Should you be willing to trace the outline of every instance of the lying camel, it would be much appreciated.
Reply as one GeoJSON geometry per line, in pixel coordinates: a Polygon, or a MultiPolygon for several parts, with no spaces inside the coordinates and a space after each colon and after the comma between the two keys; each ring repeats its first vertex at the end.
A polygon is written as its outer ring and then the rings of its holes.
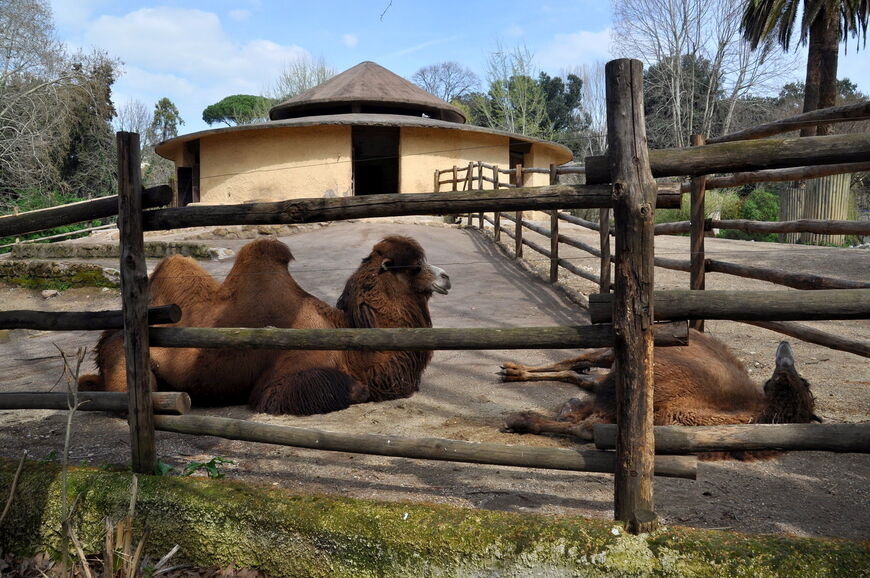
{"type": "MultiPolygon", "coordinates": [[[[304,291],[287,271],[293,257],[287,245],[275,239],[256,240],[241,249],[233,266],[223,283],[219,283],[192,259],[179,256],[168,257],[157,266],[150,279],[149,307],[178,303],[183,312],[179,327],[380,328],[397,327],[432,327],[428,303],[433,292],[447,294],[451,282],[444,271],[427,263],[423,248],[410,237],[390,236],[377,243],[348,280],[335,308],[304,291]]],[[[432,351],[337,351],[169,348],[150,348],[154,389],[188,392],[195,403],[206,405],[247,403],[257,412],[305,415],[345,409],[349,404],[411,396],[419,387],[421,376],[431,358],[432,351]]],[[[96,349],[96,363],[100,374],[83,376],[78,383],[81,390],[127,391],[123,334],[116,330],[103,333],[96,349]]]]}
{"type": "MultiPolygon", "coordinates": [[[[787,342],[781,342],[776,351],[776,366],[770,379],[760,388],[752,381],[743,365],[721,341],[707,334],[690,329],[688,346],[654,348],[654,384],[653,417],[654,425],[714,425],[760,423],[807,423],[821,420],[814,412],[814,399],[809,384],[796,370],[792,349],[787,342]]],[[[574,384],[593,394],[593,398],[584,400],[572,399],[565,403],[554,420],[528,411],[507,418],[506,430],[518,433],[561,434],[591,442],[594,423],[616,423],[615,365],[612,348],[589,350],[577,357],[547,366],[533,367],[507,362],[502,367],[502,379],[507,382],[544,380],[563,381],[574,384]],[[611,368],[604,372],[588,373],[591,368],[611,368]]],[[[772,452],[731,452],[730,456],[714,453],[701,456],[707,459],[727,457],[750,459],[776,455],[772,452]]]]}

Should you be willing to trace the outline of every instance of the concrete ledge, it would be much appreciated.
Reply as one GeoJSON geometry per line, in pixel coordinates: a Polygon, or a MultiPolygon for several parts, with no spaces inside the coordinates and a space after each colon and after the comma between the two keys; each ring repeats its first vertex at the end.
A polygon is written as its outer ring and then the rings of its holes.
{"type": "MultiPolygon", "coordinates": [[[[12,257],[16,259],[66,259],[97,258],[119,258],[120,252],[118,243],[95,243],[78,242],[74,243],[31,243],[15,245],[12,249],[12,257]]],[[[178,241],[145,241],[144,246],[146,258],[161,258],[171,255],[178,254],[204,260],[220,260],[228,258],[235,254],[232,250],[224,248],[216,248],[200,242],[178,241]]]]}
{"type": "Polygon", "coordinates": [[[69,263],[45,261],[27,261],[1,260],[0,265],[0,281],[32,289],[52,289],[63,290],[73,287],[110,287],[114,288],[120,286],[120,272],[116,269],[85,263],[69,263]]]}
{"type": "MultiPolygon", "coordinates": [[[[207,567],[232,565],[257,568],[271,576],[681,576],[857,576],[865,572],[870,549],[869,543],[774,536],[751,536],[727,532],[669,528],[637,537],[624,534],[619,526],[605,520],[519,514],[404,503],[390,503],[301,494],[229,481],[200,478],[140,476],[134,530],[137,539],[148,529],[146,552],[155,560],[178,544],[181,550],[174,560],[207,567]]],[[[23,557],[57,547],[60,526],[60,468],[54,464],[28,461],[25,466],[7,518],[0,530],[0,550],[23,557]]],[[[79,495],[74,524],[88,554],[101,552],[105,517],[121,519],[128,509],[131,474],[73,468],[69,473],[70,504],[79,495]]],[[[0,495],[7,497],[17,463],[0,459],[0,495]]]]}

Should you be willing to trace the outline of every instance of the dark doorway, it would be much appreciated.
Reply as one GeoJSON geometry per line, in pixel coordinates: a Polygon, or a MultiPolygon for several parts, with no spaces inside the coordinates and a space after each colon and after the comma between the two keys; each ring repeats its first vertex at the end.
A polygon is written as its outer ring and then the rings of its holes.
{"type": "Polygon", "coordinates": [[[354,194],[359,195],[399,193],[399,127],[375,127],[355,126],[352,130],[353,172],[354,194]]]}
{"type": "Polygon", "coordinates": [[[199,140],[195,140],[187,143],[185,146],[192,161],[192,167],[177,167],[177,195],[176,206],[182,207],[192,203],[200,202],[200,167],[199,140]]]}

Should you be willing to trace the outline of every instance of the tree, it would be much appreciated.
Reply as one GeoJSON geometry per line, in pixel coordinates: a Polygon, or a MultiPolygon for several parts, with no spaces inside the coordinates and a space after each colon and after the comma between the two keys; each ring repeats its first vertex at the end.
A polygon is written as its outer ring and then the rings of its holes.
{"type": "Polygon", "coordinates": [[[544,94],[548,121],[552,131],[552,139],[570,148],[577,157],[582,156],[585,140],[584,135],[591,122],[590,116],[584,112],[582,104],[583,92],[583,81],[578,75],[571,73],[566,74],[564,79],[560,76],[550,77],[546,72],[540,72],[538,81],[544,94]]]}
{"type": "Polygon", "coordinates": [[[542,87],[535,79],[537,72],[534,68],[531,54],[525,46],[519,46],[510,51],[506,51],[500,47],[490,55],[488,76],[489,88],[486,94],[480,94],[475,98],[473,107],[480,115],[485,125],[494,128],[538,138],[549,138],[552,132],[547,113],[546,96],[542,87]]]}
{"type": "Polygon", "coordinates": [[[281,102],[318,85],[335,75],[335,70],[327,64],[323,57],[313,58],[307,55],[303,55],[285,64],[283,69],[276,80],[267,88],[265,96],[277,102],[281,102]]]}
{"type": "MultiPolygon", "coordinates": [[[[803,112],[835,106],[837,91],[837,72],[839,45],[840,41],[846,41],[849,35],[866,43],[867,29],[870,18],[870,3],[864,0],[770,0],[746,0],[741,24],[744,36],[754,49],[775,36],[784,51],[789,51],[797,20],[798,9],[802,4],[803,16],[800,25],[800,45],[809,44],[807,62],[803,112]]],[[[804,128],[800,135],[807,136],[830,134],[831,124],[804,128]]]]}
{"type": "Polygon", "coordinates": [[[118,107],[116,117],[113,122],[114,131],[133,132],[138,134],[142,137],[140,140],[143,147],[148,143],[145,142],[152,118],[152,114],[147,105],[140,100],[130,99],[118,107]]]}
{"type": "MultiPolygon", "coordinates": [[[[866,0],[753,0],[746,0],[741,24],[745,38],[755,47],[775,36],[784,51],[789,51],[797,20],[798,8],[802,7],[803,15],[800,25],[800,44],[809,45],[804,89],[803,112],[836,106],[838,84],[837,75],[839,43],[847,40],[849,35],[866,44],[868,21],[870,17],[870,3],[866,0]]],[[[847,208],[850,194],[850,178],[840,175],[808,181],[803,203],[782,203],[785,208],[781,217],[789,220],[797,218],[840,219],[848,218],[847,208]],[[831,188],[830,197],[822,192],[824,187],[831,188]]],[[[828,135],[833,131],[830,123],[802,128],[801,136],[828,135]]],[[[805,242],[835,241],[839,239],[804,233],[800,239],[805,242]]],[[[801,192],[796,186],[792,194],[800,196],[801,192]]]]}
{"type": "Polygon", "coordinates": [[[269,110],[273,104],[273,100],[261,96],[239,94],[226,97],[217,103],[211,105],[204,109],[202,117],[205,122],[210,125],[220,122],[224,123],[228,126],[262,122],[268,119],[269,110]]]}
{"type": "Polygon", "coordinates": [[[155,105],[151,124],[149,128],[149,142],[155,145],[159,143],[178,136],[178,126],[185,124],[177,108],[170,99],[163,97],[155,105]]]}
{"type": "Polygon", "coordinates": [[[637,58],[643,61],[647,69],[658,65],[657,80],[661,96],[666,99],[670,117],[670,133],[669,146],[688,146],[691,134],[686,130],[694,130],[708,137],[714,133],[714,124],[718,123],[717,131],[728,131],[736,102],[776,79],[789,69],[782,55],[773,50],[768,43],[760,51],[750,56],[749,43],[743,40],[740,33],[740,5],[729,0],[613,0],[614,44],[621,56],[637,58]],[[702,63],[708,70],[700,71],[691,68],[702,63]],[[706,76],[711,80],[699,84],[706,76]]]}
{"type": "Polygon", "coordinates": [[[475,91],[479,84],[479,78],[469,69],[453,61],[448,61],[423,67],[416,71],[411,79],[416,85],[447,102],[452,102],[456,99],[460,99],[475,91]]]}

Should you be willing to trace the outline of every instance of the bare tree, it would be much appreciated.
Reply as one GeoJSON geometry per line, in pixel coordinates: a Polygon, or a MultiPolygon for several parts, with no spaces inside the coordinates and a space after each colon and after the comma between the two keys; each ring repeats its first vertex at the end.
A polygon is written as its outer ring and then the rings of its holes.
{"type": "MultiPolygon", "coordinates": [[[[613,0],[614,29],[614,49],[621,56],[637,58],[643,61],[648,69],[655,67],[656,74],[647,76],[648,89],[658,95],[654,109],[646,112],[667,118],[666,126],[657,127],[668,132],[657,140],[673,146],[687,146],[692,132],[707,135],[729,130],[737,101],[751,92],[773,88],[772,83],[790,72],[789,58],[768,46],[750,56],[748,43],[741,37],[740,24],[742,3],[731,0],[613,0]]],[[[654,127],[650,137],[656,136],[654,127]]]]}
{"type": "Polygon", "coordinates": [[[416,71],[410,80],[423,89],[447,102],[451,102],[455,99],[464,97],[476,90],[479,85],[479,79],[476,74],[469,69],[454,61],[448,61],[423,67],[416,71]]]}
{"type": "Polygon", "coordinates": [[[113,123],[114,131],[137,132],[141,137],[142,146],[146,145],[145,141],[147,137],[151,123],[152,118],[152,114],[147,105],[141,101],[136,99],[129,99],[118,108],[116,117],[113,123]]]}
{"type": "Polygon", "coordinates": [[[286,63],[278,77],[266,90],[264,96],[277,101],[286,100],[320,84],[335,75],[335,70],[327,64],[323,56],[315,58],[305,55],[286,63]]]}
{"type": "Polygon", "coordinates": [[[583,109],[589,119],[589,126],[583,142],[583,156],[602,155],[606,148],[607,125],[606,114],[605,73],[605,62],[597,61],[590,65],[585,64],[562,72],[564,77],[573,73],[582,79],[582,95],[583,109]]]}

